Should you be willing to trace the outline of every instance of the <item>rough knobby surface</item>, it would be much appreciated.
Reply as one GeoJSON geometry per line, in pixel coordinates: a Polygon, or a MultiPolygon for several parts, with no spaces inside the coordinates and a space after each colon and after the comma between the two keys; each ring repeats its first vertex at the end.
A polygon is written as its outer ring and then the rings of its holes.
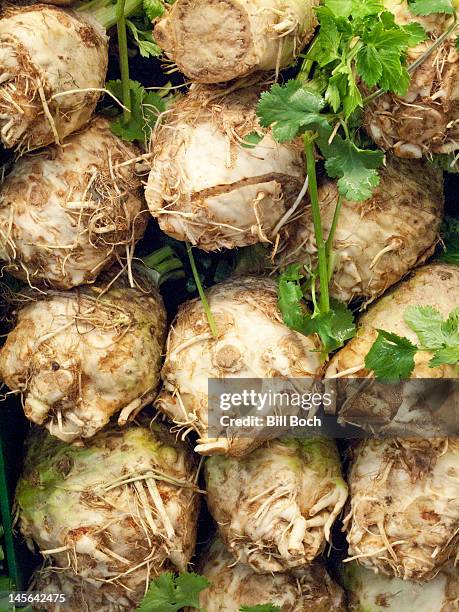
{"type": "Polygon", "coordinates": [[[107,119],[98,118],[82,131],[70,137],[64,147],[52,146],[37,154],[29,155],[18,160],[2,185],[0,193],[0,260],[6,261],[5,270],[32,285],[45,284],[52,287],[63,289],[94,282],[101,271],[111,265],[117,257],[125,257],[134,247],[136,242],[143,234],[147,221],[140,189],[140,179],[135,175],[134,164],[120,165],[138,156],[135,147],[124,143],[111,133],[107,119]]]}
{"type": "Polygon", "coordinates": [[[255,87],[226,94],[222,89],[197,87],[178,102],[164,124],[157,129],[152,145],[154,157],[146,191],[146,198],[152,215],[158,219],[160,227],[165,233],[179,240],[186,240],[206,251],[245,246],[261,242],[273,242],[279,230],[278,225],[285,213],[293,204],[303,184],[305,173],[301,141],[283,144],[276,143],[268,130],[261,128],[256,115],[256,106],[260,89],[255,87]],[[246,138],[256,133],[261,140],[256,145],[244,144],[246,138]]]}
{"type": "Polygon", "coordinates": [[[17,315],[17,322],[0,352],[0,377],[12,391],[22,393],[24,412],[31,421],[44,426],[55,436],[69,441],[90,437],[107,424],[111,416],[121,411],[118,423],[123,424],[154,398],[159,381],[161,356],[166,330],[166,314],[159,292],[151,286],[149,293],[125,286],[120,282],[100,296],[96,288],[87,287],[67,292],[51,292],[46,296],[26,302],[17,315]]]}
{"type": "Polygon", "coordinates": [[[275,282],[269,279],[247,277],[218,284],[207,292],[208,301],[217,326],[217,337],[213,338],[200,299],[195,299],[182,305],[169,333],[165,362],[162,371],[163,387],[155,405],[180,427],[193,429],[201,436],[195,449],[200,454],[228,453],[232,455],[243,455],[262,442],[241,436],[209,440],[206,435],[208,419],[208,379],[227,377],[249,378],[296,377],[315,377],[321,366],[318,341],[314,336],[306,337],[287,328],[283,323],[277,304],[277,287],[275,282]]]}
{"type": "MultiPolygon", "coordinates": [[[[443,213],[444,198],[442,172],[424,163],[415,161],[407,162],[388,157],[386,166],[380,170],[380,185],[375,189],[371,198],[360,203],[343,200],[333,244],[334,270],[330,290],[332,296],[344,302],[357,298],[365,298],[367,302],[374,300],[413,268],[423,263],[433,254],[443,213]]],[[[303,263],[309,269],[317,266],[317,250],[311,209],[309,206],[300,218],[288,227],[288,237],[279,250],[277,265],[282,266],[292,263],[303,263]]],[[[338,190],[335,182],[323,177],[319,187],[319,197],[325,239],[329,235],[338,198],[338,190]]]]}
{"type": "Polygon", "coordinates": [[[0,140],[6,148],[15,148],[22,152],[58,142],[87,123],[92,115],[101,92],[96,90],[104,87],[108,61],[108,39],[100,25],[77,13],[48,5],[38,4],[27,7],[8,9],[0,19],[0,140]]]}
{"type": "Polygon", "coordinates": [[[122,430],[114,426],[99,432],[85,447],[77,447],[58,441],[42,430],[35,430],[29,439],[24,471],[17,486],[16,499],[20,530],[32,547],[34,542],[39,550],[49,558],[55,567],[68,568],[69,574],[89,582],[88,591],[98,583],[99,598],[104,602],[124,587],[126,599],[138,603],[151,578],[166,570],[185,571],[194,550],[199,501],[196,484],[196,459],[187,446],[179,442],[162,426],[148,423],[144,426],[131,425],[122,430]]]}
{"type": "Polygon", "coordinates": [[[435,577],[442,566],[451,556],[454,561],[459,540],[459,440],[452,438],[427,440],[393,439],[389,440],[371,439],[361,443],[357,450],[349,475],[350,497],[350,507],[345,522],[348,531],[349,555],[364,566],[406,580],[429,580],[435,577]]]}
{"type": "Polygon", "coordinates": [[[200,593],[200,606],[208,612],[239,612],[241,606],[252,606],[270,603],[277,606],[284,612],[346,612],[343,590],[334,583],[321,564],[315,563],[293,573],[282,573],[261,575],[256,573],[248,566],[240,563],[234,565],[234,558],[228,552],[218,538],[205,556],[205,562],[200,572],[212,585],[200,593]]]}
{"type": "Polygon", "coordinates": [[[326,542],[330,540],[330,529],[345,504],[348,492],[347,486],[341,475],[340,460],[334,441],[318,438],[292,439],[271,441],[245,457],[238,459],[225,456],[216,456],[208,458],[205,463],[205,469],[208,507],[218,526],[223,542],[237,561],[248,565],[257,573],[281,572],[307,565],[323,551],[326,542]]]}

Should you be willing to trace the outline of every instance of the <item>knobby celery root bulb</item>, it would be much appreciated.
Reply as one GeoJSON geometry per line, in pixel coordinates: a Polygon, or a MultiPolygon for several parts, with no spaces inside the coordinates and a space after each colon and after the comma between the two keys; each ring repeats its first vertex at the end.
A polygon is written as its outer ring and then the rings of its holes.
{"type": "Polygon", "coordinates": [[[166,314],[159,292],[152,286],[149,292],[129,287],[119,281],[103,294],[98,287],[86,287],[66,292],[50,292],[45,296],[28,301],[17,313],[17,321],[0,352],[0,377],[11,390],[22,393],[24,412],[31,421],[44,426],[55,436],[68,441],[90,437],[107,424],[111,416],[121,411],[118,424],[123,424],[154,398],[159,383],[161,355],[166,332],[166,314]]]}
{"type": "Polygon", "coordinates": [[[344,585],[348,593],[350,612],[411,612],[416,609],[425,612],[456,612],[459,599],[459,570],[451,563],[441,570],[434,579],[428,582],[420,583],[402,580],[375,573],[362,567],[355,563],[351,563],[343,568],[344,585]]]}
{"type": "MultiPolygon", "coordinates": [[[[365,298],[368,303],[376,298],[414,267],[424,262],[433,252],[443,214],[444,197],[442,172],[422,162],[398,160],[389,155],[386,165],[380,172],[381,182],[368,200],[359,203],[343,200],[340,214],[333,242],[333,251],[335,259],[334,271],[330,288],[331,296],[346,302],[356,298],[365,298]]],[[[276,263],[282,267],[291,263],[303,263],[309,268],[317,266],[317,250],[311,210],[309,206],[296,222],[289,225],[287,238],[279,251],[276,263]]],[[[325,238],[329,235],[338,198],[337,183],[324,177],[319,186],[319,198],[325,238]]]]}
{"type": "MultiPolygon", "coordinates": [[[[415,344],[420,343],[417,335],[407,324],[404,319],[405,310],[411,305],[432,306],[438,310],[445,320],[459,302],[459,268],[453,265],[438,263],[433,263],[422,267],[415,271],[407,280],[403,281],[370,307],[360,318],[356,336],[345,345],[332,359],[326,371],[326,377],[335,376],[347,376],[366,377],[371,374],[365,368],[365,357],[377,338],[379,329],[405,337],[415,344]]],[[[412,374],[413,378],[457,378],[457,371],[454,365],[443,365],[432,368],[428,365],[433,355],[427,351],[418,351],[415,356],[415,367],[412,374]]]]}
{"type": "Polygon", "coordinates": [[[8,8],[0,19],[0,140],[6,148],[15,148],[22,152],[58,142],[88,122],[94,111],[100,92],[94,90],[104,87],[108,61],[108,40],[104,31],[98,23],[69,10],[65,10],[49,5],[38,4],[27,7],[8,8]]]}
{"type": "Polygon", "coordinates": [[[433,579],[446,561],[456,556],[459,539],[459,439],[405,439],[368,439],[358,447],[349,475],[350,497],[350,510],[344,522],[348,529],[349,555],[365,567],[406,580],[423,581],[433,579]]]}
{"type": "Polygon", "coordinates": [[[179,240],[186,240],[206,251],[211,251],[273,241],[279,231],[285,213],[293,205],[303,184],[305,173],[301,140],[283,144],[276,143],[269,130],[260,127],[256,114],[256,106],[260,89],[253,87],[226,94],[222,89],[197,87],[178,101],[165,123],[158,128],[153,143],[153,161],[146,191],[146,198],[152,215],[158,219],[161,229],[167,234],[179,240]],[[248,144],[255,134],[259,144],[248,144]]]}
{"type": "Polygon", "coordinates": [[[133,164],[120,165],[136,157],[136,148],[124,143],[111,133],[108,121],[99,117],[82,131],[70,137],[64,147],[52,146],[39,153],[19,159],[3,183],[0,195],[0,259],[6,262],[6,271],[32,284],[44,284],[61,289],[67,289],[81,284],[94,282],[101,270],[111,265],[117,257],[125,256],[144,232],[146,220],[139,179],[135,174],[133,164]]]}
{"type": "MultiPolygon", "coordinates": [[[[392,151],[398,156],[408,158],[419,158],[439,153],[450,153],[458,148],[459,128],[459,55],[455,45],[457,29],[411,74],[411,83],[407,94],[403,97],[390,94],[385,94],[367,105],[365,115],[365,122],[368,133],[380,147],[388,151],[392,151]]],[[[408,51],[408,64],[414,63],[447,29],[454,18],[443,14],[436,14],[426,17],[414,16],[409,10],[407,0],[384,0],[385,7],[393,13],[397,23],[402,24],[413,22],[421,23],[428,33],[428,40],[408,51]]],[[[459,9],[459,2],[454,0],[453,4],[459,9]]]]}
{"type": "Polygon", "coordinates": [[[226,0],[220,3],[213,0],[177,0],[154,28],[154,39],[185,75],[195,82],[204,83],[221,83],[259,71],[279,70],[291,64],[311,37],[317,24],[313,8],[318,5],[319,0],[290,0],[286,2],[279,0],[268,0],[264,2],[241,0],[226,0]]]}
{"type": "Polygon", "coordinates": [[[208,417],[208,378],[268,378],[277,377],[288,378],[315,377],[321,366],[318,341],[314,336],[306,337],[287,328],[283,323],[277,304],[277,287],[275,282],[269,279],[246,277],[215,285],[206,293],[217,328],[217,338],[212,336],[201,300],[192,300],[182,305],[169,333],[165,362],[162,371],[163,387],[155,403],[156,407],[181,427],[194,429],[200,436],[195,451],[202,454],[226,453],[237,456],[248,452],[263,441],[240,435],[210,439],[207,435],[208,417]]]}
{"type": "MultiPolygon", "coordinates": [[[[95,588],[101,601],[109,611],[119,608],[107,606],[111,599],[120,594],[120,603],[124,600],[138,603],[151,579],[166,570],[185,571],[194,551],[199,503],[199,494],[196,486],[197,460],[188,447],[174,438],[166,428],[147,421],[142,427],[132,424],[122,430],[113,425],[100,432],[83,447],[63,443],[42,430],[36,429],[29,438],[24,470],[17,486],[16,499],[20,530],[32,548],[34,544],[58,568],[65,568],[74,584],[84,579],[89,594],[95,588]]],[[[127,605],[124,609],[133,610],[136,605],[127,605]]]]}
{"type": "Polygon", "coordinates": [[[283,572],[307,565],[323,551],[326,542],[330,541],[330,529],[345,504],[348,493],[347,486],[341,475],[340,460],[334,441],[320,438],[290,439],[286,438],[268,442],[245,457],[239,459],[226,456],[216,456],[208,458],[205,463],[205,470],[208,507],[218,526],[223,542],[238,562],[246,564],[258,573],[283,572]]]}
{"type": "Polygon", "coordinates": [[[333,581],[320,563],[314,563],[294,572],[261,575],[256,573],[248,566],[241,563],[234,564],[234,559],[228,552],[221,541],[217,539],[211,547],[201,572],[212,584],[200,594],[200,607],[208,612],[239,612],[241,606],[254,606],[269,603],[277,606],[284,612],[346,612],[343,590],[333,581]]]}

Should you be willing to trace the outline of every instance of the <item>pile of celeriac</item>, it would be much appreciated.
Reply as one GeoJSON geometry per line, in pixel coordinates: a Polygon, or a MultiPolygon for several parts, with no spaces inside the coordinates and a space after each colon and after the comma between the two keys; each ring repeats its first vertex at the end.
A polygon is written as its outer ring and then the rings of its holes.
{"type": "MultiPolygon", "coordinates": [[[[459,444],[454,424],[445,430],[431,406],[410,401],[408,380],[459,378],[459,227],[457,202],[459,143],[459,33],[457,0],[271,0],[260,2],[200,0],[51,0],[39,3],[26,0],[0,8],[0,141],[5,164],[0,167],[0,249],[3,343],[0,349],[0,379],[33,425],[25,444],[23,471],[16,488],[15,509],[20,536],[44,559],[30,581],[34,591],[67,595],[62,610],[168,612],[182,609],[235,612],[407,611],[451,612],[459,608],[459,444]],[[209,434],[209,380],[213,379],[303,379],[310,392],[323,380],[337,388],[337,421],[354,425],[356,418],[370,434],[366,439],[338,441],[322,436],[209,434]],[[356,378],[402,384],[400,396],[377,397],[369,391],[355,399],[350,383],[356,378]]],[[[46,597],[34,609],[61,610],[46,597]]]]}

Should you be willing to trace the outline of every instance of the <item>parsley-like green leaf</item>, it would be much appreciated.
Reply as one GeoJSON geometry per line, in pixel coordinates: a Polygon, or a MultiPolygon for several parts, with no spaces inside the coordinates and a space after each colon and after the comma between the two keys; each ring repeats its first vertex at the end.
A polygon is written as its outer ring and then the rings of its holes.
{"type": "Polygon", "coordinates": [[[279,606],[267,603],[268,604],[261,604],[253,606],[241,606],[240,608],[240,612],[281,612],[281,608],[279,606]]]}
{"type": "Polygon", "coordinates": [[[135,42],[139,49],[140,55],[145,58],[159,56],[162,52],[161,48],[154,42],[152,31],[140,29],[132,20],[126,20],[126,23],[133,37],[135,42]]]}
{"type": "Polygon", "coordinates": [[[446,321],[444,321],[440,312],[435,308],[431,306],[410,306],[405,313],[405,321],[409,326],[417,335],[421,344],[422,349],[431,351],[435,354],[430,362],[430,367],[435,367],[445,364],[455,365],[459,360],[459,307],[452,311],[446,321]]]}
{"type": "Polygon", "coordinates": [[[452,0],[414,0],[416,1],[409,4],[411,12],[415,15],[422,16],[428,16],[428,15],[441,13],[453,15],[455,11],[452,0]]]}
{"type": "Polygon", "coordinates": [[[324,6],[331,10],[336,16],[346,19],[351,16],[355,19],[362,18],[372,15],[376,15],[385,9],[381,0],[367,0],[363,1],[359,0],[324,0],[324,6]]]}
{"type": "Polygon", "coordinates": [[[304,296],[301,287],[301,281],[303,277],[300,264],[291,264],[280,276],[278,282],[278,306],[283,318],[284,323],[291,329],[307,335],[305,321],[307,314],[303,301],[304,296]]]}
{"type": "Polygon", "coordinates": [[[365,368],[373,372],[377,378],[396,381],[409,378],[415,366],[414,357],[418,349],[408,338],[399,336],[379,329],[377,339],[372,346],[365,358],[365,368]]]}
{"type": "Polygon", "coordinates": [[[442,365],[457,365],[459,362],[459,345],[452,345],[437,350],[432,358],[429,362],[429,366],[433,368],[438,367],[442,365]]]}
{"type": "Polygon", "coordinates": [[[318,36],[310,52],[309,57],[316,60],[321,67],[325,66],[331,62],[340,59],[339,49],[341,38],[341,34],[338,30],[336,22],[332,14],[327,10],[322,7],[322,11],[317,11],[317,15],[320,23],[320,36],[318,36]]]}
{"type": "Polygon", "coordinates": [[[144,12],[150,21],[152,22],[159,17],[163,15],[164,11],[164,6],[161,0],[143,0],[143,8],[144,12]]]}
{"type": "Polygon", "coordinates": [[[316,92],[305,87],[298,80],[290,80],[284,85],[274,84],[268,92],[262,93],[257,108],[257,112],[261,125],[265,127],[272,126],[274,138],[279,142],[291,140],[301,131],[312,129],[328,128],[328,123],[325,117],[320,114],[325,105],[324,99],[316,92]]]}
{"type": "Polygon", "coordinates": [[[404,31],[409,35],[408,46],[411,47],[417,46],[419,44],[426,41],[428,37],[426,31],[421,24],[415,22],[403,26],[404,31]]]}
{"type": "Polygon", "coordinates": [[[404,319],[407,325],[416,333],[423,348],[434,349],[442,348],[445,342],[445,336],[442,327],[443,319],[441,313],[435,308],[431,306],[425,306],[411,305],[406,310],[404,314],[404,319]]]}
{"type": "Polygon", "coordinates": [[[253,131],[245,136],[242,143],[241,144],[242,147],[247,148],[252,148],[259,144],[263,138],[263,134],[261,134],[255,131],[253,131]]]}
{"type": "Polygon", "coordinates": [[[355,327],[353,315],[346,305],[336,300],[331,300],[329,312],[323,313],[318,312],[313,316],[305,309],[304,295],[301,285],[304,276],[301,272],[301,264],[292,264],[280,275],[278,283],[278,306],[284,322],[289,328],[305,335],[318,334],[321,339],[324,353],[329,353],[343,346],[345,341],[353,337],[355,333],[355,327]]]}
{"type": "Polygon", "coordinates": [[[443,223],[441,233],[442,240],[445,246],[445,250],[440,257],[440,260],[459,266],[459,220],[451,217],[446,217],[443,223]]]}
{"type": "Polygon", "coordinates": [[[199,608],[199,593],[210,585],[209,581],[205,577],[192,573],[181,573],[176,578],[172,572],[168,572],[161,575],[151,583],[147,593],[136,612],[176,612],[186,607],[190,607],[199,608]]]}
{"type": "MultiPolygon", "coordinates": [[[[148,92],[139,82],[131,80],[130,86],[132,109],[131,115],[129,121],[125,122],[122,116],[113,122],[111,126],[113,133],[125,140],[131,142],[136,140],[142,142],[146,142],[150,138],[151,132],[155,125],[159,114],[165,111],[166,107],[166,103],[162,97],[156,93],[148,92]]],[[[106,85],[107,88],[117,99],[122,100],[122,85],[120,80],[111,80],[106,85]]]]}
{"type": "Polygon", "coordinates": [[[355,326],[353,313],[349,310],[345,304],[336,300],[332,299],[330,304],[331,308],[328,312],[319,314],[308,319],[305,328],[307,335],[317,333],[321,339],[324,353],[329,353],[343,346],[346,340],[351,339],[355,334],[355,326]]]}
{"type": "Polygon", "coordinates": [[[379,183],[379,178],[377,170],[383,162],[385,156],[381,151],[363,150],[358,148],[352,141],[343,139],[338,134],[330,144],[326,138],[321,137],[318,141],[319,147],[326,160],[325,165],[330,178],[338,178],[338,188],[341,195],[349,201],[362,201],[371,197],[373,190],[379,183]]]}
{"type": "Polygon", "coordinates": [[[367,45],[361,48],[357,54],[356,67],[357,72],[368,86],[371,87],[375,86],[379,81],[383,73],[383,66],[380,55],[375,46],[367,45]]]}

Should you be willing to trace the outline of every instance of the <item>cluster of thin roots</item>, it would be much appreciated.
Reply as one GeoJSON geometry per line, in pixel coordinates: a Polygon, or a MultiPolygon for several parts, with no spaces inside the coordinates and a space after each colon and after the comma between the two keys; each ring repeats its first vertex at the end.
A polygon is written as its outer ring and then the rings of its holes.
{"type": "MultiPolygon", "coordinates": [[[[128,594],[133,590],[132,586],[143,582],[145,593],[148,588],[151,577],[156,575],[160,570],[170,567],[169,557],[172,550],[177,550],[177,541],[179,537],[167,513],[157,482],[162,482],[172,487],[179,503],[185,506],[185,511],[192,510],[193,496],[185,491],[200,492],[196,484],[198,472],[189,481],[176,478],[157,469],[153,469],[140,473],[126,474],[82,492],[81,497],[85,505],[95,509],[117,510],[118,506],[117,499],[127,499],[128,508],[123,516],[118,515],[90,533],[97,546],[95,552],[97,560],[102,560],[111,568],[107,570],[107,577],[91,574],[90,579],[124,589],[128,594]],[[119,554],[109,546],[113,540],[109,530],[112,524],[121,523],[125,518],[134,523],[137,543],[131,547],[136,554],[136,559],[129,559],[119,554]],[[116,492],[114,497],[110,492],[116,492]],[[137,578],[142,575],[142,581],[137,578]]],[[[70,531],[68,535],[68,543],[58,548],[39,551],[46,556],[66,553],[67,566],[53,566],[53,570],[72,570],[75,575],[79,575],[84,579],[88,577],[85,572],[85,556],[77,553],[76,544],[70,531]]]]}

